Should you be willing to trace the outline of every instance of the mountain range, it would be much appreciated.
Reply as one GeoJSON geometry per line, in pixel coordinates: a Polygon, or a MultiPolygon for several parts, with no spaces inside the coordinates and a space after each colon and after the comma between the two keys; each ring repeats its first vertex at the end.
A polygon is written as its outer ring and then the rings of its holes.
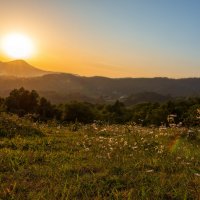
{"type": "Polygon", "coordinates": [[[118,99],[129,104],[150,101],[150,102],[163,101],[172,98],[177,97],[196,96],[200,96],[200,78],[192,78],[174,79],[158,77],[159,78],[111,78],[95,76],[93,77],[87,77],[75,75],[67,73],[59,73],[44,71],[30,65],[26,62],[22,60],[15,60],[17,61],[6,62],[0,62],[0,96],[5,96],[9,95],[9,92],[15,88],[23,87],[30,90],[34,89],[41,95],[52,101],[54,103],[62,103],[72,100],[94,102],[112,102],[118,99]]]}

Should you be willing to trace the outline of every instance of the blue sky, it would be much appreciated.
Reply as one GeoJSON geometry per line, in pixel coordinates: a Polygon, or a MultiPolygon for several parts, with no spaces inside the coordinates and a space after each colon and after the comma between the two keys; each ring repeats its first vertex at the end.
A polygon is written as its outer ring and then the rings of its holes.
{"type": "MultiPolygon", "coordinates": [[[[86,75],[106,75],[114,77],[130,76],[135,77],[146,77],[159,76],[180,77],[199,76],[200,58],[200,11],[200,0],[94,0],[59,0],[25,1],[26,0],[17,1],[11,0],[1,3],[4,10],[8,9],[14,12],[19,17],[13,21],[9,20],[12,25],[15,21],[15,26],[23,27],[23,31],[32,24],[35,29],[32,32],[40,31],[35,34],[37,39],[41,41],[41,49],[49,51],[43,55],[48,57],[48,62],[42,61],[42,66],[50,66],[53,70],[53,65],[59,62],[58,70],[86,75]],[[58,56],[52,56],[55,52],[50,52],[51,48],[48,46],[52,46],[52,50],[58,50],[58,56]],[[48,41],[44,42],[48,37],[48,41]],[[50,63],[49,59],[52,59],[50,63]]],[[[38,65],[41,60],[40,55],[38,55],[38,61],[34,60],[38,65]]],[[[0,17],[5,17],[7,12],[0,15],[0,17]]],[[[31,30],[30,26],[27,30],[31,30]]]]}

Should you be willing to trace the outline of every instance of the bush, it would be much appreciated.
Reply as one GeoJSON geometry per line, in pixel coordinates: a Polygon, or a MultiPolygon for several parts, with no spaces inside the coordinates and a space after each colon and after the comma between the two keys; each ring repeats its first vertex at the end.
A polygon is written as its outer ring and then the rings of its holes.
{"type": "Polygon", "coordinates": [[[26,121],[23,120],[18,118],[17,116],[12,116],[5,114],[1,114],[0,117],[0,137],[6,137],[11,138],[19,135],[20,136],[42,136],[43,134],[42,132],[26,122],[26,121]]]}

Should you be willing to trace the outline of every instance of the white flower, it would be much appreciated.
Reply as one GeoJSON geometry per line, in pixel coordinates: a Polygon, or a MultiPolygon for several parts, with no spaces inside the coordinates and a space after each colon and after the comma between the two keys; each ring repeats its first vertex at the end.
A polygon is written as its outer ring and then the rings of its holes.
{"type": "Polygon", "coordinates": [[[133,149],[133,150],[138,148],[138,146],[135,146],[131,148],[133,149]]]}
{"type": "Polygon", "coordinates": [[[147,174],[148,173],[154,172],[153,168],[152,170],[146,170],[147,174]]]}
{"type": "Polygon", "coordinates": [[[200,177],[200,174],[198,173],[193,174],[197,176],[200,177]]]}

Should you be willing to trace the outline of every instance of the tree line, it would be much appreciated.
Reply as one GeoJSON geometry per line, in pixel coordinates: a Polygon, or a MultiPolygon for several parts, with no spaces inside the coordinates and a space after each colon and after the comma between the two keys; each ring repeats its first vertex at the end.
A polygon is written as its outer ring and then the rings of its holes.
{"type": "Polygon", "coordinates": [[[110,123],[135,123],[144,126],[157,125],[155,126],[165,125],[169,125],[168,116],[173,115],[175,124],[181,123],[185,126],[198,126],[200,122],[200,98],[198,97],[189,98],[172,100],[167,101],[163,103],[141,103],[127,107],[123,103],[118,100],[112,104],[95,104],[84,102],[71,102],[63,104],[58,105],[54,105],[44,97],[40,97],[38,93],[35,90],[29,91],[23,88],[15,89],[11,91],[9,96],[5,98],[0,98],[0,112],[7,112],[16,114],[21,117],[27,115],[31,116],[32,119],[39,121],[57,120],[60,122],[72,122],[91,123],[96,120],[101,122],[110,123]]]}

